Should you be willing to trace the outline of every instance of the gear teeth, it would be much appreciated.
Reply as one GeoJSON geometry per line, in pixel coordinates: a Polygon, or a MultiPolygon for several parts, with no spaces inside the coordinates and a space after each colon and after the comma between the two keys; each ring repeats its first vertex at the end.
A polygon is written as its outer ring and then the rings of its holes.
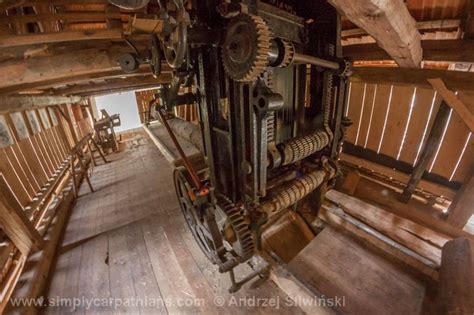
{"type": "Polygon", "coordinates": [[[243,217],[242,217],[240,208],[235,206],[229,199],[222,195],[218,195],[217,198],[218,205],[225,213],[236,235],[237,239],[240,244],[240,250],[234,248],[234,250],[241,259],[245,260],[249,259],[254,253],[255,251],[255,246],[253,238],[250,230],[248,225],[243,217]]]}
{"type": "Polygon", "coordinates": [[[282,42],[284,46],[285,54],[284,52],[284,57],[279,67],[287,67],[291,65],[292,65],[294,56],[294,48],[293,44],[284,40],[282,40],[282,42]]]}
{"type": "Polygon", "coordinates": [[[224,68],[227,74],[234,80],[240,82],[248,82],[256,80],[264,71],[268,64],[268,56],[270,51],[272,34],[265,21],[259,16],[242,14],[235,19],[248,20],[252,23],[255,30],[257,43],[257,52],[253,59],[249,61],[250,65],[245,73],[235,73],[230,66],[225,63],[227,62],[225,47],[222,51],[224,63],[224,68]]]}

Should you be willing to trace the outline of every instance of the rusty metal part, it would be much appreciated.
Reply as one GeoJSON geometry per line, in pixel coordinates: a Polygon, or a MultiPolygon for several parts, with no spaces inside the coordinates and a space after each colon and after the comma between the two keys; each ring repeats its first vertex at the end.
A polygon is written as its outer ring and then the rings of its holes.
{"type": "Polygon", "coordinates": [[[329,137],[326,131],[318,131],[312,134],[298,138],[291,139],[285,142],[278,145],[278,151],[281,156],[279,159],[275,159],[273,155],[269,155],[270,159],[270,166],[273,168],[294,163],[305,158],[326,147],[329,143],[329,137]]]}
{"type": "Polygon", "coordinates": [[[217,205],[219,209],[223,211],[226,217],[226,224],[220,229],[224,231],[224,238],[229,244],[237,255],[240,261],[244,261],[250,258],[254,254],[255,246],[252,234],[249,227],[249,221],[242,214],[243,208],[234,204],[226,197],[222,195],[217,195],[217,205]]]}
{"type": "Polygon", "coordinates": [[[229,24],[225,40],[222,49],[222,55],[224,67],[227,74],[233,79],[237,81],[244,82],[252,81],[258,78],[263,72],[267,66],[271,43],[270,44],[271,35],[270,31],[266,23],[261,17],[247,14],[241,14],[231,19],[229,24]]]}
{"type": "Polygon", "coordinates": [[[193,183],[198,194],[206,195],[208,192],[208,188],[204,187],[197,174],[180,145],[176,138],[163,113],[161,109],[158,112],[161,121],[167,130],[175,146],[176,147],[184,165],[190,176],[193,183]]]}
{"type": "Polygon", "coordinates": [[[326,169],[313,171],[292,181],[284,188],[277,192],[268,200],[264,202],[257,207],[258,211],[266,213],[270,217],[276,215],[281,211],[293,205],[297,202],[305,197],[321,185],[326,179],[330,179],[334,177],[337,171],[329,165],[326,169]]]}

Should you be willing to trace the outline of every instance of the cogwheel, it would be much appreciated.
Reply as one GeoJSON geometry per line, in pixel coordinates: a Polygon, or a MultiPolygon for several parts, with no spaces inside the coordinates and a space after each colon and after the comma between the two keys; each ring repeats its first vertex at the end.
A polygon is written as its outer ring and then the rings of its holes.
{"type": "Polygon", "coordinates": [[[229,24],[225,40],[222,49],[222,55],[224,67],[227,74],[233,79],[237,81],[244,82],[252,81],[256,79],[260,76],[267,66],[269,53],[271,44],[271,33],[266,23],[261,17],[247,14],[241,14],[231,19],[229,24]]]}
{"type": "Polygon", "coordinates": [[[226,239],[232,247],[233,251],[244,261],[250,258],[254,253],[255,247],[253,238],[248,223],[241,214],[242,208],[235,205],[223,195],[217,195],[217,203],[220,209],[223,211],[227,218],[227,226],[224,226],[224,230],[222,231],[226,239]]]}
{"type": "Polygon", "coordinates": [[[294,52],[294,48],[293,44],[284,40],[280,41],[282,42],[284,48],[284,52],[283,59],[279,66],[280,67],[286,67],[290,66],[293,62],[294,52]]]}

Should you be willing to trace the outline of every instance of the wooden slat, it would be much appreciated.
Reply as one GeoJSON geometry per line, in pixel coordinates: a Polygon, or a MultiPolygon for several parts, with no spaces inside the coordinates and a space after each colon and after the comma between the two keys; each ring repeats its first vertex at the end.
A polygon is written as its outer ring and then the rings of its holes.
{"type": "Polygon", "coordinates": [[[351,83],[351,88],[350,99],[348,112],[348,116],[354,124],[347,131],[346,137],[347,141],[352,142],[350,143],[355,143],[356,135],[361,113],[362,103],[364,95],[364,83],[351,83]]]}
{"type": "MultiPolygon", "coordinates": [[[[464,149],[466,142],[466,140],[471,132],[465,123],[465,120],[457,113],[453,111],[450,122],[437,158],[432,171],[433,173],[438,174],[448,179],[450,178],[464,149]]],[[[456,180],[457,178],[461,183],[464,182],[470,170],[470,166],[474,166],[474,157],[467,152],[464,152],[463,160],[462,168],[458,168],[456,180]]],[[[473,99],[474,93],[468,93],[464,92],[458,94],[460,99],[462,99],[464,104],[470,107],[467,109],[474,112],[474,103],[473,99]]]]}
{"type": "Polygon", "coordinates": [[[367,148],[377,152],[382,135],[385,118],[388,109],[388,105],[390,97],[391,87],[390,85],[381,84],[377,84],[377,93],[374,106],[373,117],[370,127],[369,137],[367,143],[367,148]]]}
{"type": "Polygon", "coordinates": [[[385,155],[390,156],[396,159],[401,145],[405,129],[406,123],[408,119],[410,107],[414,90],[415,89],[411,87],[398,86],[394,87],[390,107],[390,111],[388,116],[384,134],[384,136],[380,152],[385,155]]]}
{"type": "Polygon", "coordinates": [[[44,168],[40,161],[35,149],[34,148],[30,139],[24,139],[17,143],[19,147],[23,153],[31,169],[34,173],[38,182],[39,186],[42,187],[47,181],[48,177],[44,168]]]}
{"type": "Polygon", "coordinates": [[[26,171],[22,166],[18,158],[13,150],[11,146],[4,149],[5,155],[8,160],[9,164],[13,167],[18,178],[21,182],[31,198],[32,197],[36,194],[36,191],[32,184],[29,180],[26,171]]]}
{"type": "Polygon", "coordinates": [[[363,110],[361,113],[358,135],[356,138],[356,145],[365,147],[368,141],[368,133],[372,122],[374,118],[373,116],[374,98],[376,96],[377,84],[366,84],[366,92],[364,98],[363,110]]]}
{"type": "Polygon", "coordinates": [[[423,140],[424,129],[429,130],[435,116],[433,113],[437,113],[439,107],[440,101],[439,97],[434,100],[435,93],[433,90],[424,88],[418,88],[410,122],[408,128],[404,145],[400,156],[400,160],[409,163],[413,165],[417,156],[420,145],[426,141],[426,134],[423,140]],[[432,113],[431,117],[429,117],[430,109],[432,113]],[[431,120],[428,122],[428,117],[431,120]]]}

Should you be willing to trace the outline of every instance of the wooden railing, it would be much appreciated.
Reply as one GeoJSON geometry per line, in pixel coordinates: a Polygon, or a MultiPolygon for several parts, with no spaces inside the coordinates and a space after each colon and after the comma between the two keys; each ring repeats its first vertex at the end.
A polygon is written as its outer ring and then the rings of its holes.
{"type": "MultiPolygon", "coordinates": [[[[89,136],[93,131],[88,117],[76,122],[70,105],[57,105],[36,109],[0,114],[0,279],[0,314],[8,306],[8,302],[29,255],[39,250],[43,256],[49,253],[54,253],[56,246],[49,234],[59,233],[50,229],[62,230],[68,208],[74,197],[71,176],[71,165],[79,164],[78,157],[72,150],[83,136],[89,136]],[[43,241],[48,233],[48,242],[43,241]]],[[[44,281],[31,283],[30,293],[34,296],[44,287],[44,281]]],[[[87,141],[83,146],[87,149],[87,141]]],[[[44,260],[40,263],[45,264],[44,260]]]]}

